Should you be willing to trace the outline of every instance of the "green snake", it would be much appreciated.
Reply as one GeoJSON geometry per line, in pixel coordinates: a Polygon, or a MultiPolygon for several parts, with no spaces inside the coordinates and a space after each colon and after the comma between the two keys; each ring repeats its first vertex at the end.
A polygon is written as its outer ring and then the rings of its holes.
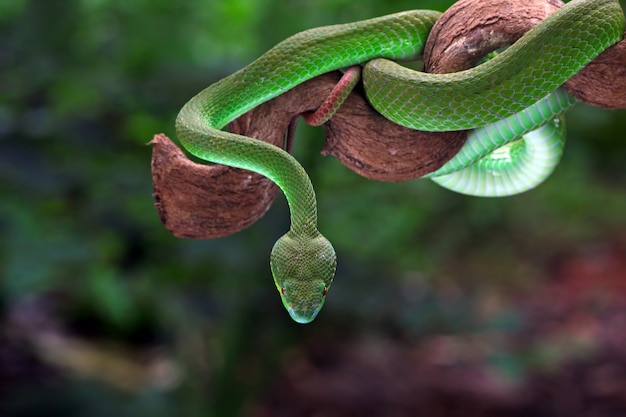
{"type": "Polygon", "coordinates": [[[184,105],[176,120],[176,132],[183,146],[193,155],[211,162],[254,171],[274,181],[285,194],[290,209],[291,227],[274,245],[270,258],[271,272],[284,305],[295,322],[308,323],[315,318],[323,305],[336,271],[336,257],[333,245],[318,231],[316,199],[311,182],[302,166],[286,151],[268,143],[222,130],[232,121],[251,109],[320,74],[356,65],[363,65],[362,76],[366,95],[373,107],[390,120],[410,128],[437,131],[475,129],[459,154],[431,176],[436,181],[457,191],[475,195],[510,195],[534,187],[552,171],[561,154],[563,143],[563,124],[558,117],[576,100],[558,88],[601,52],[621,39],[624,26],[624,16],[617,0],[574,0],[552,14],[502,53],[475,68],[453,74],[428,74],[401,67],[395,60],[416,58],[420,55],[429,32],[441,13],[427,10],[408,11],[358,22],[310,29],[286,39],[246,67],[206,88],[184,105]]]}

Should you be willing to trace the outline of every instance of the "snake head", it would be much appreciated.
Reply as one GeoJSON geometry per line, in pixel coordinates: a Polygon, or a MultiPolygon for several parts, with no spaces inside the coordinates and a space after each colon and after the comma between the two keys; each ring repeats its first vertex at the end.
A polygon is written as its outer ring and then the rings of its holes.
{"type": "Polygon", "coordinates": [[[299,237],[290,231],[279,239],[273,247],[270,259],[271,268],[275,283],[285,307],[294,321],[301,323],[309,323],[316,317],[323,305],[329,288],[333,280],[336,268],[336,255],[332,245],[323,235],[299,237]]]}

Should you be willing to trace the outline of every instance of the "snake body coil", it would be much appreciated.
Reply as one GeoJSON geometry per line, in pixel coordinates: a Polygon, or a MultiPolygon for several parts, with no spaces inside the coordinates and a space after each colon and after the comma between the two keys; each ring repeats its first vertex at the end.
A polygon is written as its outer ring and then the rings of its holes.
{"type": "Polygon", "coordinates": [[[431,176],[444,175],[435,180],[460,192],[482,195],[508,195],[533,187],[549,174],[558,160],[562,146],[562,123],[553,121],[574,102],[566,93],[557,92],[544,99],[603,50],[621,38],[625,20],[617,0],[574,0],[552,15],[499,56],[476,68],[458,73],[435,75],[408,70],[389,60],[420,56],[429,31],[441,13],[432,11],[410,11],[354,23],[317,28],[299,33],[282,42],[245,68],[208,87],[184,105],[176,119],[176,131],[181,142],[189,152],[207,161],[253,171],[269,178],[281,188],[287,198],[291,215],[291,229],[274,244],[270,262],[276,286],[291,317],[300,324],[312,321],[321,309],[335,273],[336,257],[332,244],[318,232],[315,194],[307,174],[298,162],[284,150],[259,140],[222,131],[227,124],[247,111],[320,74],[342,68],[365,63],[363,76],[366,93],[373,106],[389,119],[407,127],[438,131],[477,128],[459,155],[431,176]],[[510,145],[499,153],[495,149],[537,128],[541,128],[523,143],[510,145]],[[504,128],[514,131],[513,137],[498,137],[504,128]],[[495,179],[505,172],[506,180],[495,179]],[[535,119],[534,113],[546,113],[535,119]],[[526,175],[535,171],[541,175],[526,175]]]}

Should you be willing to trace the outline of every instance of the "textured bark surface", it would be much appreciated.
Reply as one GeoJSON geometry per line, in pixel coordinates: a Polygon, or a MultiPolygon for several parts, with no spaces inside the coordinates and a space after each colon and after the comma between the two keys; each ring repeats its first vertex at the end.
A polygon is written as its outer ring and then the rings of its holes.
{"type": "Polygon", "coordinates": [[[167,136],[160,134],[153,138],[152,172],[155,204],[162,223],[176,237],[196,239],[227,236],[250,225],[264,214],[276,196],[278,189],[272,182],[261,176],[250,172],[221,165],[204,165],[192,162],[167,136]]]}
{"type": "Polygon", "coordinates": [[[353,93],[328,123],[324,125],[327,137],[322,154],[334,156],[350,169],[367,178],[384,181],[403,181],[420,177],[439,168],[458,152],[467,137],[467,132],[462,131],[452,132],[423,132],[408,129],[390,122],[371,107],[361,94],[353,93]]]}
{"type": "Polygon", "coordinates": [[[424,55],[425,71],[436,73],[448,73],[460,71],[473,67],[487,54],[502,47],[510,45],[565,3],[558,0],[530,0],[522,2],[512,2],[508,0],[464,0],[456,3],[446,10],[436,23],[430,33],[425,48],[424,55]]]}
{"type": "MultiPolygon", "coordinates": [[[[153,147],[152,169],[155,202],[162,223],[175,236],[187,238],[213,238],[229,235],[247,227],[256,221],[268,210],[279,190],[269,179],[248,171],[219,165],[205,165],[191,162],[169,138],[162,134],[154,136],[153,147]]],[[[468,135],[464,132],[436,133],[414,131],[394,124],[374,111],[360,93],[354,91],[336,114],[325,126],[327,137],[322,154],[335,156],[346,166],[367,178],[388,181],[401,181],[419,177],[438,168],[458,152],[468,135]]],[[[313,79],[274,99],[257,107],[234,121],[229,127],[230,132],[260,139],[278,146],[283,146],[287,129],[291,121],[299,114],[317,109],[339,79],[340,73],[329,73],[313,79]]]]}
{"type": "Polygon", "coordinates": [[[594,60],[565,84],[566,89],[579,100],[592,105],[609,109],[619,109],[626,108],[626,38],[602,53],[594,60]]]}

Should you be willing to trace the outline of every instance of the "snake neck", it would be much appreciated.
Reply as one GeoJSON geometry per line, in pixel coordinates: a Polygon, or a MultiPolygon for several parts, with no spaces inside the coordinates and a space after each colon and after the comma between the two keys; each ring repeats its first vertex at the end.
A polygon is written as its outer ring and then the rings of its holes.
{"type": "Polygon", "coordinates": [[[317,220],[317,206],[315,193],[311,182],[308,176],[302,167],[295,159],[285,152],[286,156],[293,160],[289,170],[294,172],[289,175],[285,169],[285,175],[278,177],[271,178],[281,189],[285,195],[289,206],[291,223],[290,230],[291,234],[295,237],[302,238],[313,238],[319,235],[317,220]]]}

